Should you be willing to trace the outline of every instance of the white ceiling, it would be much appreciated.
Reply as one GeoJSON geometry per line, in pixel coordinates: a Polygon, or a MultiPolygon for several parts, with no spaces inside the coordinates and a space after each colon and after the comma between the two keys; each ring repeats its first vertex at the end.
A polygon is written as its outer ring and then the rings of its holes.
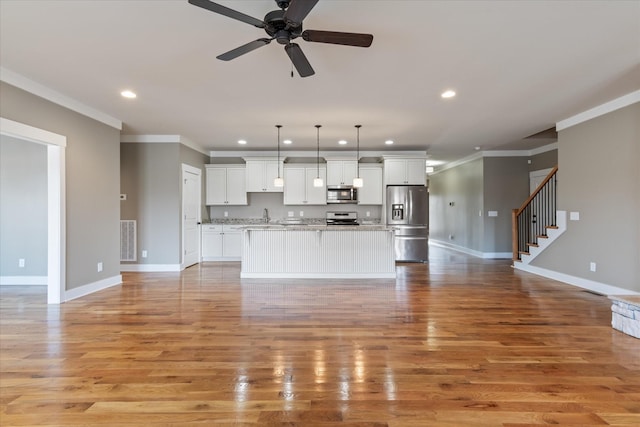
{"type": "MultiPolygon", "coordinates": [[[[304,21],[304,28],[374,34],[370,49],[298,41],[317,74],[308,78],[290,77],[291,64],[281,45],[274,42],[227,63],[214,57],[250,41],[266,36],[263,30],[188,4],[186,0],[137,1],[133,0],[0,0],[0,66],[123,121],[123,134],[179,134],[208,150],[262,150],[276,148],[275,124],[282,124],[282,138],[294,140],[290,150],[314,150],[317,124],[321,124],[321,150],[339,150],[338,139],[348,139],[347,149],[354,149],[355,124],[361,124],[361,150],[386,150],[385,140],[394,139],[393,150],[426,150],[432,159],[452,161],[473,153],[476,146],[483,149],[530,149],[554,140],[545,133],[543,138],[523,139],[554,126],[556,122],[640,88],[640,1],[511,1],[321,0],[304,21]],[[133,101],[118,95],[122,89],[133,89],[139,96],[133,101]],[[459,96],[446,100],[440,98],[441,92],[453,88],[459,96]],[[238,146],[237,139],[247,139],[247,146],[238,146]]],[[[273,0],[219,1],[220,3],[259,19],[277,6],[273,0]]]]}

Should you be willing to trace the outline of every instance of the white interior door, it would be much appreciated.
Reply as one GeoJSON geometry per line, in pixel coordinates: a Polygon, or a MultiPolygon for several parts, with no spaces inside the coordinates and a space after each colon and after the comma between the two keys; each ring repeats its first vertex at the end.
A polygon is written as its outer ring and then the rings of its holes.
{"type": "Polygon", "coordinates": [[[201,170],[183,164],[182,183],[182,195],[183,199],[182,203],[183,207],[182,239],[183,255],[182,267],[185,268],[199,262],[200,258],[200,232],[199,227],[201,211],[201,170]]]}
{"type": "Polygon", "coordinates": [[[548,175],[552,170],[552,168],[548,168],[550,169],[545,169],[541,170],[533,171],[530,172],[530,193],[531,195],[540,184],[548,175]]]}

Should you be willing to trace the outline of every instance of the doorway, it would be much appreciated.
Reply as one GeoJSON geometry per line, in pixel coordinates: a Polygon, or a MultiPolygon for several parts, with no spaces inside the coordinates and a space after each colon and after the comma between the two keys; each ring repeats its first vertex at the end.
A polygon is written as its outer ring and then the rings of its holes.
{"type": "Polygon", "coordinates": [[[534,171],[529,172],[530,189],[530,193],[531,195],[554,168],[545,169],[534,171]]]}
{"type": "Polygon", "coordinates": [[[201,170],[186,164],[182,164],[182,262],[181,269],[199,263],[200,259],[200,230],[199,225],[201,221],[201,170]]]}
{"type": "Polygon", "coordinates": [[[8,136],[29,143],[44,144],[47,148],[47,267],[47,304],[60,304],[64,299],[65,276],[66,272],[65,265],[65,227],[66,223],[65,210],[65,159],[66,137],[58,134],[0,117],[0,134],[8,136]]]}

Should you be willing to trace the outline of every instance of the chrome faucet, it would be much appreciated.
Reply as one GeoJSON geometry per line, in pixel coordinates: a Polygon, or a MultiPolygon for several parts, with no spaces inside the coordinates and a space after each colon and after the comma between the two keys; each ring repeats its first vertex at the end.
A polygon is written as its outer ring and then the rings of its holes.
{"type": "Polygon", "coordinates": [[[268,209],[266,208],[264,208],[263,215],[263,221],[266,223],[270,222],[269,221],[269,216],[268,209]]]}

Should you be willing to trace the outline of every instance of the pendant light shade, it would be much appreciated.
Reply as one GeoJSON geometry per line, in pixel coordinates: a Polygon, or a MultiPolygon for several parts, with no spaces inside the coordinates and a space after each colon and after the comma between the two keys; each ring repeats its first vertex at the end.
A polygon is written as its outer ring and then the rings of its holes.
{"type": "Polygon", "coordinates": [[[363,187],[363,180],[359,175],[359,133],[361,126],[362,125],[355,125],[355,126],[357,130],[357,154],[356,158],[357,166],[357,172],[356,176],[353,180],[353,187],[355,188],[359,188],[363,187]]]}
{"type": "Polygon", "coordinates": [[[322,178],[320,178],[319,173],[319,130],[321,126],[322,125],[315,125],[315,126],[317,130],[317,155],[316,159],[317,167],[317,175],[315,179],[314,177],[313,183],[314,187],[322,187],[324,184],[322,178]]]}
{"type": "Polygon", "coordinates": [[[278,175],[274,180],[274,187],[280,188],[284,186],[284,181],[282,177],[280,175],[280,129],[283,125],[276,125],[277,131],[277,159],[278,171],[278,175]]]}

